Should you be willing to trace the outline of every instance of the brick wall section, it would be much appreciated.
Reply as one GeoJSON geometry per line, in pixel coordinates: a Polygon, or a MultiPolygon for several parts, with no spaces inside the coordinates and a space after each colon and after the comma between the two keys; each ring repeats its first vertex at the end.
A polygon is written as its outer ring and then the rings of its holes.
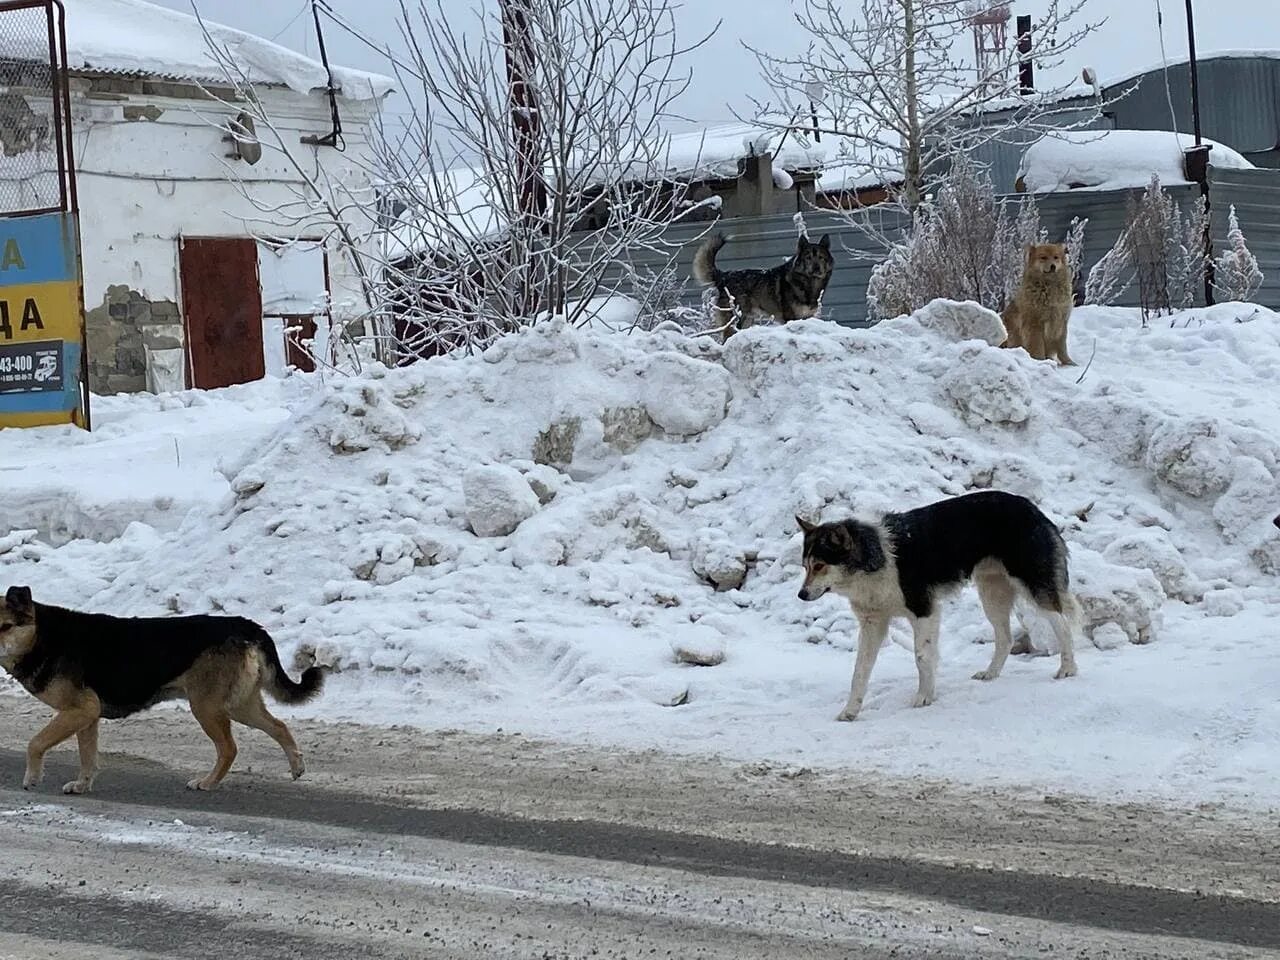
{"type": "Polygon", "coordinates": [[[124,284],[109,287],[104,303],[86,311],[86,331],[88,351],[90,388],[96,394],[143,391],[147,388],[146,349],[173,349],[183,346],[183,326],[178,304],[167,300],[150,301],[124,284]]]}

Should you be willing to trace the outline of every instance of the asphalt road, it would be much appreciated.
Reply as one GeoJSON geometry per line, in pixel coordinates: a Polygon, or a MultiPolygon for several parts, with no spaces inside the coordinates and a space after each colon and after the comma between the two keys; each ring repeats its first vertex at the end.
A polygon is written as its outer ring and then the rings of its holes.
{"type": "MultiPolygon", "coordinates": [[[[51,755],[46,783],[34,792],[0,788],[0,834],[7,836],[0,882],[0,957],[207,957],[213,954],[246,958],[471,957],[993,957],[1041,955],[1091,957],[1254,957],[1280,950],[1280,902],[1267,898],[1212,894],[1024,870],[787,846],[590,819],[536,819],[478,810],[433,808],[277,780],[229,781],[225,789],[207,795],[186,791],[174,771],[143,760],[115,758],[93,797],[63,798],[56,786],[72,776],[69,755],[51,755]]],[[[23,765],[20,753],[0,750],[0,784],[19,784],[23,765]]]]}

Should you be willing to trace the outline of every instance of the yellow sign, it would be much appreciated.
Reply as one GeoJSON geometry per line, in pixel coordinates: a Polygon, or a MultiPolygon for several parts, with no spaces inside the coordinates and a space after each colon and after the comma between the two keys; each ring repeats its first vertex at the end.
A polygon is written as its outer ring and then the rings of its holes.
{"type": "Polygon", "coordinates": [[[70,423],[85,426],[87,411],[87,388],[83,381],[84,324],[76,216],[67,212],[0,219],[0,428],[36,426],[70,423]]]}

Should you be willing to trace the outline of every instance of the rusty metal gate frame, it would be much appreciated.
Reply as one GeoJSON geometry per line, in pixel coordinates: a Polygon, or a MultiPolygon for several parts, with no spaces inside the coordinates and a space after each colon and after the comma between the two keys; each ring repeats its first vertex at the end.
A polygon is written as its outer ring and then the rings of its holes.
{"type": "Polygon", "coordinates": [[[80,224],[72,123],[66,32],[66,12],[61,0],[0,0],[0,20],[6,14],[22,10],[44,10],[47,28],[51,104],[56,147],[59,202],[56,206],[18,210],[0,210],[0,217],[16,218],[58,213],[70,214],[75,230],[74,240],[76,256],[80,341],[80,387],[84,429],[91,429],[88,348],[86,330],[83,288],[83,271],[80,254],[80,224]]]}

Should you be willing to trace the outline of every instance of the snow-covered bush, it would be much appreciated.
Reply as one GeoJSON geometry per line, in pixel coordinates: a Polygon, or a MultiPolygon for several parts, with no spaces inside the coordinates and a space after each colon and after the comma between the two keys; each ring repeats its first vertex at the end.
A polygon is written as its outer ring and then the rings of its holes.
{"type": "Polygon", "coordinates": [[[650,331],[662,323],[674,322],[687,331],[695,330],[705,324],[707,313],[684,304],[688,281],[681,273],[674,261],[655,271],[651,268],[640,269],[629,261],[623,261],[624,285],[637,305],[632,330],[650,331]]]}
{"type": "Polygon", "coordinates": [[[1207,237],[1208,216],[1204,197],[1196,197],[1185,214],[1178,204],[1162,187],[1158,175],[1154,175],[1142,195],[1130,197],[1127,203],[1125,226],[1113,247],[1093,266],[1085,287],[1085,303],[1105,305],[1111,303],[1136,279],[1140,303],[1144,320],[1192,306],[1203,290],[1208,262],[1207,237]]]}
{"type": "MultiPolygon", "coordinates": [[[[999,313],[1020,286],[1028,244],[1047,241],[1047,232],[1041,228],[1038,207],[1029,195],[1019,200],[997,198],[990,177],[962,155],[954,160],[949,178],[933,198],[925,201],[916,211],[906,237],[891,246],[884,260],[873,269],[866,298],[871,317],[883,319],[914,312],[935,299],[971,300],[999,313]]],[[[1072,270],[1078,274],[1086,221],[1073,222],[1066,240],[1072,270]]]]}
{"type": "Polygon", "coordinates": [[[1239,225],[1234,205],[1230,205],[1228,217],[1227,247],[1215,261],[1214,288],[1218,301],[1248,301],[1262,284],[1264,276],[1258,265],[1257,259],[1247,247],[1244,235],[1239,225]]]}
{"type": "Polygon", "coordinates": [[[1108,306],[1114,303],[1130,284],[1134,276],[1133,249],[1125,228],[1110,249],[1099,259],[1089,271],[1084,289],[1084,303],[1091,305],[1108,306]]]}

